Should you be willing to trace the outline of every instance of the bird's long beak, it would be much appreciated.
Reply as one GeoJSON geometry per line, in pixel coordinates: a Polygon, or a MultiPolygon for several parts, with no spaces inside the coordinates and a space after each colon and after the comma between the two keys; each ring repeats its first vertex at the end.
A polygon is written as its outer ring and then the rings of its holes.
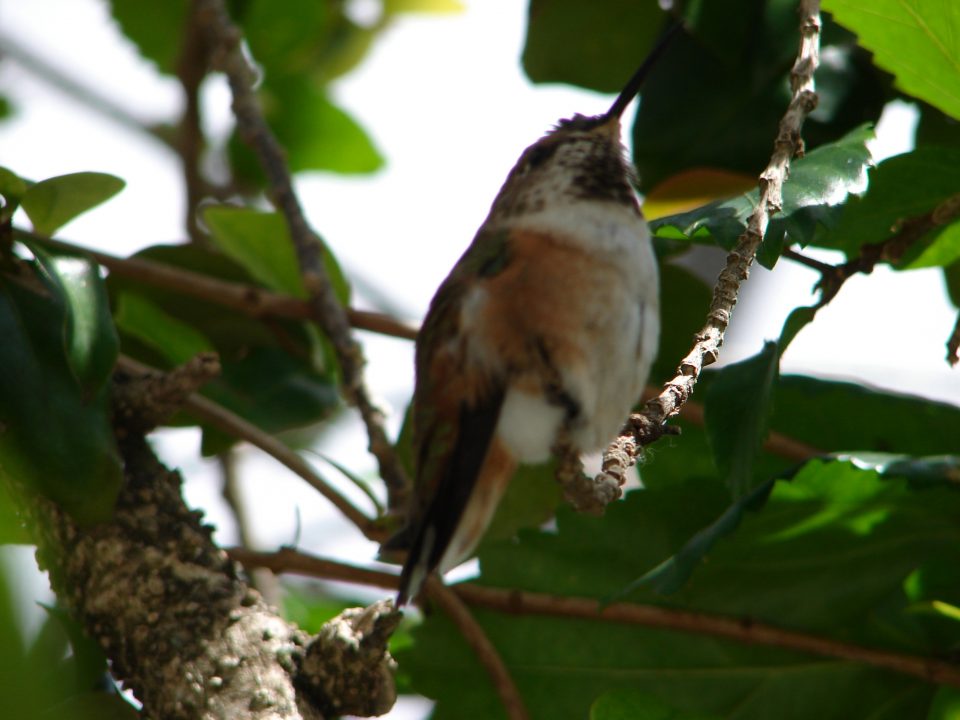
{"type": "Polygon", "coordinates": [[[611,121],[616,121],[615,126],[619,127],[619,120],[626,108],[638,93],[650,71],[683,26],[679,23],[675,23],[664,33],[625,86],[604,116],[607,122],[602,123],[604,127],[611,121]]]}

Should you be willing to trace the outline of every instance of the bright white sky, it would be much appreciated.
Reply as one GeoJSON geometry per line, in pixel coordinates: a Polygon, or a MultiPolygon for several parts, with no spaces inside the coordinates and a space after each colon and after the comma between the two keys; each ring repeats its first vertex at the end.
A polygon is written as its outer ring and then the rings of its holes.
{"type": "MultiPolygon", "coordinates": [[[[363,65],[336,85],[334,97],[366,127],[388,160],[388,168],[374,176],[350,178],[320,174],[299,177],[298,186],[309,217],[347,268],[390,297],[411,320],[422,317],[433,291],[473,236],[504,178],[521,151],[562,116],[603,111],[611,98],[566,87],[531,87],[519,69],[527,3],[471,1],[462,16],[407,16],[385,33],[363,65]]],[[[0,92],[13,99],[18,114],[0,125],[0,163],[33,180],[80,170],[110,171],[129,183],[119,197],[67,226],[60,236],[123,255],[145,246],[182,240],[183,203],[177,159],[158,143],[107,121],[10,62],[0,63],[0,92]]],[[[944,361],[944,343],[955,319],[935,271],[896,274],[880,269],[872,277],[853,277],[838,297],[793,343],[783,360],[783,371],[862,379],[876,385],[960,403],[960,371],[951,371],[944,361]]],[[[158,76],[112,25],[105,2],[94,0],[0,0],[0,31],[148,122],[174,119],[180,101],[176,83],[158,76]]],[[[303,521],[302,548],[362,563],[376,551],[327,509],[322,498],[270,460],[245,451],[244,490],[256,507],[256,534],[266,548],[292,541],[297,512],[303,521]]],[[[763,284],[737,310],[723,355],[725,363],[754,354],[765,338],[775,338],[789,309],[810,302],[815,273],[781,262],[774,274],[757,268],[750,285],[763,284]]],[[[169,432],[157,443],[168,462],[185,471],[189,501],[206,508],[224,543],[236,537],[210,466],[199,460],[196,433],[169,432]]],[[[396,428],[412,386],[412,344],[364,335],[371,387],[393,412],[392,427],[396,428]]],[[[359,472],[373,471],[358,424],[350,419],[324,437],[322,450],[359,472]]],[[[209,127],[221,131],[230,125],[229,100],[224,84],[211,82],[204,97],[209,127]]],[[[885,156],[907,149],[911,112],[903,106],[884,125],[890,132],[877,151],[885,156]]]]}

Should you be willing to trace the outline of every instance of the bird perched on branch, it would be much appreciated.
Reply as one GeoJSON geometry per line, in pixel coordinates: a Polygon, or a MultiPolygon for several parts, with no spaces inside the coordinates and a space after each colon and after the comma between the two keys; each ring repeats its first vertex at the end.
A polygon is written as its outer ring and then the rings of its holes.
{"type": "Polygon", "coordinates": [[[633,170],[621,141],[621,116],[665,42],[660,42],[605,114],[567,118],[522,153],[493,203],[488,217],[433,299],[416,344],[416,384],[413,405],[413,442],[416,482],[406,527],[386,543],[385,550],[407,549],[397,604],[416,598],[426,577],[433,571],[443,573],[466,559],[480,540],[518,464],[547,461],[561,431],[576,452],[598,451],[616,435],[641,395],[657,346],[659,330],[657,265],[634,186],[633,170]]]}

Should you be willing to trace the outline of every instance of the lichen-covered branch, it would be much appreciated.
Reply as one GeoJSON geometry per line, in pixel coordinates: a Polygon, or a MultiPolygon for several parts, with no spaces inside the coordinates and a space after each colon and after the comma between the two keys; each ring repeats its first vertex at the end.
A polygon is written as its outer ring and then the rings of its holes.
{"type": "Polygon", "coordinates": [[[344,395],[359,411],[367,430],[370,451],[377,459],[381,476],[387,485],[391,510],[404,507],[409,484],[386,433],[382,413],[372,400],[364,383],[363,356],[351,333],[346,311],[337,298],[322,262],[323,247],[319,237],[307,222],[292,183],[284,152],[265,120],[255,90],[257,76],[241,49],[241,33],[231,20],[222,0],[194,0],[195,21],[208,38],[213,64],[227,76],[233,98],[233,109],[240,137],[253,149],[266,176],[272,201],[285,219],[297,255],[313,318],[320,324],[335,350],[342,374],[344,395]]]}
{"type": "Polygon", "coordinates": [[[245,581],[228,555],[211,541],[212,528],[201,523],[201,513],[188,509],[182,500],[180,476],[162,466],[137,428],[169,407],[169,399],[208,374],[204,358],[166,376],[132,374],[124,379],[123,412],[115,412],[118,446],[123,459],[124,481],[111,520],[89,527],[80,526],[54,503],[36,495],[24,495],[23,504],[37,543],[38,564],[48,571],[59,601],[73,614],[110,659],[112,673],[142,701],[144,717],[166,720],[319,719],[327,712],[341,714],[380,714],[394,704],[393,662],[386,650],[386,641],[399,615],[388,603],[348,612],[331,621],[314,640],[279,617],[245,581]]]}
{"type": "Polygon", "coordinates": [[[800,10],[800,48],[791,72],[792,98],[780,123],[770,162],[759,177],[760,198],[717,280],[705,325],[696,335],[694,347],[680,362],[675,377],[666,383],[662,392],[646,403],[642,412],[631,417],[621,435],[613,441],[604,453],[602,469],[594,481],[598,487],[623,484],[627,472],[644,448],[667,432],[664,423],[678,412],[692,394],[703,367],[715,363],[743,281],[747,279],[750,267],[767,228],[771,216],[781,210],[783,185],[788,176],[791,159],[804,151],[800,133],[804,120],[817,104],[813,75],[819,63],[819,43],[821,24],[818,0],[802,0],[800,10]]]}

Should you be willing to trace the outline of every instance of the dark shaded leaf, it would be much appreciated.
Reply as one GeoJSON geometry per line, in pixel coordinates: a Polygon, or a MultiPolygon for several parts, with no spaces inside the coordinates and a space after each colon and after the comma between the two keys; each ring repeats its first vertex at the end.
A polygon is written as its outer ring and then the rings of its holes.
{"type": "Polygon", "coordinates": [[[751,358],[725,367],[719,371],[704,396],[705,423],[714,459],[721,475],[735,500],[747,495],[756,483],[753,471],[755,457],[768,431],[773,392],[778,378],[780,353],[776,343],[767,342],[761,352],[751,358]]]}
{"type": "Polygon", "coordinates": [[[653,693],[641,691],[620,690],[602,694],[591,706],[589,720],[710,720],[715,717],[696,713],[681,712],[666,704],[653,693]]]}
{"type": "MultiPolygon", "coordinates": [[[[943,485],[921,489],[839,462],[811,462],[790,482],[777,482],[762,512],[744,514],[739,529],[717,543],[683,589],[670,597],[669,606],[770,622],[785,627],[881,648],[937,655],[960,638],[960,629],[951,634],[932,634],[911,608],[915,601],[902,588],[918,567],[936,563],[948,568],[960,561],[959,491],[943,485]]],[[[610,692],[648,693],[677,713],[754,720],[770,718],[925,717],[937,689],[920,681],[851,663],[714,639],[699,635],[607,622],[474,611],[503,658],[535,718],[582,718],[598,696],[610,692]]],[[[481,554],[481,584],[563,595],[603,597],[656,564],[683,544],[683,531],[694,530],[724,505],[713,484],[693,480],[630,493],[600,520],[560,510],[557,531],[522,531],[518,542],[490,544],[481,554]]],[[[413,633],[414,645],[397,655],[417,690],[438,700],[435,718],[503,717],[497,698],[475,656],[442,613],[432,612],[413,633]]],[[[663,603],[651,588],[636,592],[637,602],[663,603]]],[[[949,588],[960,589],[957,575],[945,575],[949,588]]]]}
{"type": "Polygon", "coordinates": [[[694,335],[703,325],[710,302],[711,292],[705,283],[686,269],[674,264],[661,262],[660,267],[661,306],[669,320],[663,323],[656,359],[650,371],[650,384],[656,384],[672,377],[679,361],[692,347],[694,335]]]}
{"type": "Polygon", "coordinates": [[[0,222],[4,222],[8,221],[19,206],[22,196],[27,192],[28,184],[17,175],[5,167],[0,167],[0,197],[3,201],[3,205],[0,209],[0,222]]]}
{"type": "MultiPolygon", "coordinates": [[[[302,298],[306,296],[294,247],[284,219],[279,213],[224,206],[210,206],[205,209],[203,217],[210,228],[214,239],[225,254],[244,268],[267,288],[302,298]]],[[[350,292],[349,285],[336,259],[324,243],[323,248],[324,267],[334,287],[337,296],[343,304],[348,303],[350,292]]]]}
{"type": "Polygon", "coordinates": [[[0,365],[4,369],[0,379],[0,472],[51,498],[83,523],[99,521],[109,516],[121,481],[121,469],[109,420],[108,386],[104,384],[96,393],[88,396],[78,385],[65,353],[63,330],[69,308],[57,285],[48,282],[44,295],[7,280],[0,280],[0,365]]]}
{"type": "Polygon", "coordinates": [[[119,342],[109,305],[108,295],[97,264],[85,254],[60,251],[50,253],[32,243],[30,247],[49,283],[55,287],[64,307],[63,343],[69,366],[79,384],[84,397],[92,397],[98,393],[111,376],[119,350],[119,342]]]}
{"type": "MultiPolygon", "coordinates": [[[[819,227],[834,225],[850,195],[862,193],[867,188],[867,169],[872,163],[866,144],[873,136],[872,130],[865,126],[854,130],[837,142],[817,148],[792,164],[790,178],[784,186],[782,212],[772,218],[764,240],[765,265],[770,268],[779,256],[785,232],[791,241],[806,244],[813,242],[819,227]]],[[[702,242],[710,240],[729,250],[746,227],[746,223],[758,200],[758,191],[754,190],[744,195],[713,203],[689,212],[661,218],[650,223],[651,229],[656,235],[668,238],[686,238],[702,242]]]]}
{"type": "MultiPolygon", "coordinates": [[[[226,308],[174,292],[149,287],[112,275],[107,282],[117,310],[124,352],[150,364],[168,368],[202,350],[213,348],[219,354],[223,370],[221,376],[207,384],[202,392],[270,433],[313,424],[327,417],[338,405],[335,367],[330,364],[325,342],[304,322],[253,319],[226,308]]],[[[243,267],[223,255],[194,246],[154,246],[135,256],[242,284],[258,284],[243,267]]],[[[233,441],[206,428],[203,453],[211,454],[229,447],[233,441]]],[[[174,423],[194,422],[178,415],[174,423]]]]}
{"type": "Polygon", "coordinates": [[[181,365],[202,352],[214,349],[212,343],[200,332],[191,325],[169,315],[143,296],[126,292],[119,292],[116,299],[116,326],[129,335],[138,339],[164,357],[171,366],[181,365]]]}
{"type": "Polygon", "coordinates": [[[160,72],[173,75],[176,71],[176,64],[180,54],[189,6],[188,0],[164,0],[164,2],[153,2],[149,0],[110,0],[110,6],[114,17],[124,34],[136,45],[143,56],[154,62],[160,72]]]}
{"type": "MultiPolygon", "coordinates": [[[[684,11],[689,32],[682,35],[669,48],[645,84],[632,132],[634,157],[644,192],[681,170],[711,168],[758,175],[769,160],[778,123],[790,100],[788,76],[798,44],[796,4],[793,0],[731,0],[721,3],[702,0],[686,4],[684,11]]],[[[858,126],[876,120],[887,98],[886,80],[871,65],[868,54],[856,46],[851,35],[824,18],[821,53],[831,61],[822,63],[817,71],[818,108],[804,124],[804,138],[809,148],[831,143],[858,126]]]]}
{"type": "Polygon", "coordinates": [[[522,465],[513,476],[488,528],[484,537],[484,542],[506,539],[515,536],[520,528],[538,527],[553,517],[561,498],[561,491],[555,477],[555,465],[551,463],[534,465],[522,465]]]}
{"type": "Polygon", "coordinates": [[[766,503],[775,481],[770,480],[757,486],[744,496],[738,499],[712,523],[694,534],[688,542],[676,553],[616,594],[615,599],[629,594],[643,585],[647,585],[660,594],[666,595],[674,593],[681,589],[693,573],[696,568],[720,539],[736,531],[746,510],[757,511],[766,503]]]}
{"type": "Polygon", "coordinates": [[[872,0],[869,4],[852,0],[825,0],[823,7],[840,23],[855,33],[861,45],[872,52],[874,61],[880,67],[894,74],[896,86],[908,93],[924,100],[960,120],[960,38],[956,31],[960,26],[960,7],[956,3],[925,0],[905,3],[900,0],[872,0]]]}
{"type": "MultiPolygon", "coordinates": [[[[287,153],[290,170],[294,172],[318,170],[349,174],[370,173],[382,167],[384,161],[380,153],[364,130],[343,110],[331,102],[320,82],[302,74],[283,77],[268,77],[262,89],[267,120],[287,153]]],[[[256,160],[246,147],[234,139],[231,145],[231,159],[236,173],[248,182],[262,183],[262,173],[256,160]]]]}
{"type": "MultiPolygon", "coordinates": [[[[870,187],[863,197],[851,199],[844,207],[839,223],[832,230],[817,237],[814,244],[843,251],[849,256],[859,255],[861,246],[884,241],[896,231],[903,220],[922,215],[932,210],[948,197],[960,192],[960,181],[956,169],[960,163],[960,148],[938,147],[921,147],[910,152],[887,159],[870,172],[870,187]]],[[[948,265],[960,256],[960,226],[955,223],[934,232],[929,241],[918,246],[911,261],[905,263],[910,267],[922,267],[934,265],[948,265]]]]}
{"type": "Polygon", "coordinates": [[[524,70],[534,83],[563,82],[603,92],[618,92],[653,44],[666,19],[665,13],[654,3],[637,3],[614,0],[586,3],[575,0],[530,0],[527,33],[522,59],[524,70]]]}
{"type": "Polygon", "coordinates": [[[50,235],[77,216],[109,199],[123,189],[125,182],[119,178],[104,173],[90,172],[79,172],[47,179],[30,186],[21,198],[21,206],[30,219],[35,231],[42,235],[50,235]]]}

